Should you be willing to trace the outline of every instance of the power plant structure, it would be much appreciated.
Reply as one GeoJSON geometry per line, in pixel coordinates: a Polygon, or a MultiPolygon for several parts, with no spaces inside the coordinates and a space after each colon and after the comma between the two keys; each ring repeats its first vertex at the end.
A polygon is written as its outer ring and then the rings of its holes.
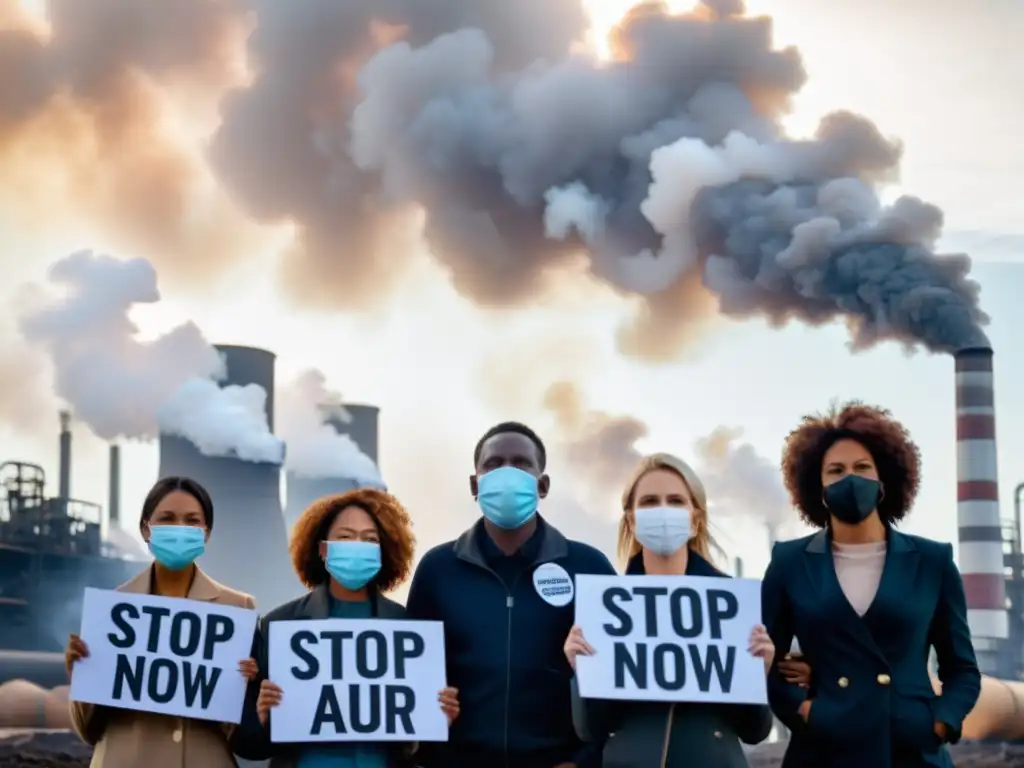
{"type": "MultiPolygon", "coordinates": [[[[0,464],[0,681],[21,677],[50,687],[66,681],[62,652],[69,633],[80,630],[82,594],[86,587],[113,589],[132,578],[150,562],[150,556],[120,526],[121,449],[116,443],[109,446],[109,491],[105,521],[101,506],[72,498],[72,452],[71,413],[60,412],[58,488],[56,496],[48,496],[46,473],[37,465],[14,460],[0,464]]],[[[159,438],[159,477],[188,476],[207,488],[214,503],[214,526],[207,548],[198,563],[211,577],[227,585],[254,594],[259,608],[266,611],[304,592],[291,566],[281,494],[282,460],[270,463],[203,455],[188,439],[163,433],[159,438]]],[[[216,345],[227,367],[225,385],[258,385],[265,389],[267,426],[273,431],[276,356],[270,351],[242,346],[216,345]]],[[[350,419],[332,418],[334,428],[347,435],[376,463],[378,458],[378,407],[367,405],[345,406],[350,419]]],[[[346,491],[358,484],[352,478],[306,478],[290,477],[289,506],[300,511],[318,497],[346,491]]]]}
{"type": "MultiPolygon", "coordinates": [[[[317,499],[368,485],[365,478],[351,477],[307,477],[290,470],[286,475],[286,518],[289,529],[305,509],[317,499]]],[[[341,434],[349,436],[360,450],[377,464],[379,440],[378,433],[379,407],[362,404],[345,404],[344,409],[348,416],[347,420],[334,413],[327,416],[325,423],[341,434]]]]}
{"type": "Polygon", "coordinates": [[[998,472],[992,348],[974,347],[961,350],[955,356],[956,387],[957,482],[959,565],[963,581],[973,642],[982,674],[1016,678],[1019,671],[1012,657],[1020,655],[1014,650],[1024,639],[1009,637],[1010,612],[1020,613],[1024,606],[1007,604],[1007,595],[1013,588],[1007,589],[1007,567],[1011,567],[1010,580],[1021,579],[1019,565],[1014,565],[1016,544],[1021,534],[1004,528],[999,503],[998,472]]]}
{"type": "MultiPolygon", "coordinates": [[[[159,477],[183,476],[194,479],[206,488],[214,503],[214,525],[205,554],[196,562],[214,580],[253,595],[261,609],[266,610],[294,598],[304,590],[291,566],[287,548],[287,536],[281,502],[281,477],[284,454],[277,463],[247,461],[232,457],[214,457],[203,455],[191,441],[175,435],[161,434],[159,438],[159,477]]],[[[232,345],[216,345],[224,359],[227,375],[222,385],[258,385],[266,391],[266,415],[269,428],[273,432],[276,355],[266,350],[232,345]]]]}
{"type": "MultiPolygon", "coordinates": [[[[36,464],[13,460],[0,464],[0,682],[11,677],[31,674],[37,682],[64,680],[62,652],[69,633],[80,631],[82,593],[86,586],[113,589],[137,573],[142,564],[102,538],[103,518],[101,506],[72,498],[72,449],[71,414],[60,412],[58,495],[50,496],[45,470],[36,464]]],[[[111,468],[109,496],[116,512],[119,495],[119,468],[111,468]]],[[[108,527],[118,524],[114,517],[106,522],[108,527]]]]}

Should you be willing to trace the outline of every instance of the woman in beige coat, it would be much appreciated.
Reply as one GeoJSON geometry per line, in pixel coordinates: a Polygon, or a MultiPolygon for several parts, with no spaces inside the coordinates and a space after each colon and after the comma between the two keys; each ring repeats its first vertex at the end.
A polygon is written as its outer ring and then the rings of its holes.
{"type": "MultiPolygon", "coordinates": [[[[183,598],[251,609],[256,608],[252,597],[219,584],[201,571],[193,562],[202,553],[213,527],[213,506],[209,495],[200,484],[188,478],[168,477],[158,481],[150,491],[143,505],[140,523],[141,532],[155,558],[153,565],[119,588],[123,592],[183,598]]],[[[90,768],[237,768],[230,745],[234,725],[108,707],[71,701],[70,710],[73,728],[84,741],[95,747],[90,768]]],[[[71,635],[65,653],[69,678],[73,673],[75,663],[88,655],[88,648],[78,635],[71,635]]],[[[249,679],[257,675],[253,659],[240,660],[239,672],[249,679]]]]}

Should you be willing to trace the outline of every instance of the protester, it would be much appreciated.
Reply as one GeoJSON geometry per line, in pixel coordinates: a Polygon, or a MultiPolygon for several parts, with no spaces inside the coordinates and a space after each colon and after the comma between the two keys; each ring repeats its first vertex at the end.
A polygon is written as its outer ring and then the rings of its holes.
{"type": "MultiPolygon", "coordinates": [[[[140,521],[140,531],[154,557],[154,563],[133,579],[117,589],[122,592],[184,598],[250,609],[256,608],[252,597],[219,584],[193,563],[203,553],[214,526],[214,508],[209,494],[198,482],[184,477],[167,477],[156,482],[143,503],[140,521]]],[[[91,768],[235,768],[236,764],[229,743],[236,726],[71,701],[69,706],[73,728],[83,741],[95,747],[91,768]]],[[[75,663],[90,653],[81,637],[71,635],[64,655],[69,677],[73,675],[75,663]]],[[[256,677],[256,666],[253,658],[239,662],[239,672],[248,678],[256,677]]]]}
{"type": "Polygon", "coordinates": [[[449,680],[461,691],[462,715],[452,728],[448,744],[436,745],[420,761],[435,768],[593,768],[599,765],[600,746],[581,744],[572,728],[569,667],[560,650],[573,619],[573,578],[578,574],[615,574],[606,556],[586,544],[568,540],[538,513],[539,500],[546,497],[550,488],[544,445],[534,431],[522,424],[507,421],[492,428],[476,444],[470,490],[482,510],[482,518],[456,540],[434,547],[422,558],[412,583],[408,603],[410,616],[444,622],[449,680]]]}
{"type": "MultiPolygon", "coordinates": [[[[573,680],[574,721],[581,738],[600,742],[607,738],[603,754],[603,768],[744,768],[748,765],[741,743],[756,744],[768,737],[774,721],[768,706],[734,704],[631,701],[617,701],[581,698],[573,680]]],[[[618,547],[628,575],[654,575],[728,577],[711,564],[711,548],[715,545],[708,529],[707,501],[704,486],[692,468],[676,456],[660,453],[642,459],[623,492],[618,547]]],[[[763,626],[756,626],[750,634],[748,651],[765,662],[766,673],[771,666],[775,650],[763,626]]],[[[594,653],[579,627],[573,627],[564,644],[564,654],[574,669],[578,656],[594,653]]]]}
{"type": "MultiPolygon", "coordinates": [[[[271,742],[270,710],[282,702],[282,689],[267,677],[269,625],[274,621],[331,619],[406,619],[406,609],[384,596],[409,578],[416,543],[409,514],[393,495],[374,489],[364,488],[317,500],[299,517],[292,530],[290,545],[293,567],[310,592],[271,611],[259,622],[255,650],[259,673],[248,692],[241,736],[236,743],[238,755],[253,760],[270,759],[272,768],[391,768],[410,764],[418,745],[407,743],[373,743],[363,742],[294,744],[271,742]]],[[[439,702],[450,723],[459,715],[458,690],[447,688],[439,692],[439,702]]]]}
{"type": "Polygon", "coordinates": [[[787,437],[783,458],[784,483],[805,522],[822,530],[810,536],[776,545],[763,584],[763,608],[767,627],[776,647],[788,649],[795,635],[812,672],[809,688],[790,685],[774,670],[769,676],[769,696],[773,711],[793,731],[784,762],[785,768],[908,768],[926,765],[953,767],[945,744],[959,741],[962,723],[980,695],[980,677],[967,623],[964,588],[949,545],[898,532],[895,527],[911,509],[920,481],[920,454],[904,427],[883,410],[854,402],[808,418],[787,437]],[[934,646],[943,693],[936,697],[929,677],[928,656],[934,646]]]}

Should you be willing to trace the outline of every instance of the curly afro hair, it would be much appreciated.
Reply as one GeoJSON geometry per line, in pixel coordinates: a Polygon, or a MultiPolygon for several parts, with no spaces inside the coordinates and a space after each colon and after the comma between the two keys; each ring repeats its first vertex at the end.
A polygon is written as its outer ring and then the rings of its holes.
{"type": "Polygon", "coordinates": [[[319,543],[325,540],[332,525],[339,514],[348,507],[355,506],[364,510],[376,522],[381,546],[381,568],[372,585],[380,592],[389,592],[404,582],[411,572],[416,540],[413,533],[410,515],[395,497],[388,493],[373,489],[363,488],[319,499],[304,511],[293,527],[290,543],[290,553],[295,571],[307,588],[311,589],[328,582],[330,578],[320,554],[319,543]]]}
{"type": "Polygon", "coordinates": [[[889,411],[856,400],[840,405],[833,404],[828,413],[805,416],[800,425],[789,434],[785,442],[782,458],[783,479],[793,504],[800,511],[802,519],[811,526],[824,528],[831,517],[823,502],[822,465],[825,454],[833,444],[843,439],[855,440],[864,446],[873,458],[885,494],[878,504],[878,513],[886,524],[899,522],[912,507],[920,485],[920,456],[918,448],[903,425],[893,419],[889,411]]]}

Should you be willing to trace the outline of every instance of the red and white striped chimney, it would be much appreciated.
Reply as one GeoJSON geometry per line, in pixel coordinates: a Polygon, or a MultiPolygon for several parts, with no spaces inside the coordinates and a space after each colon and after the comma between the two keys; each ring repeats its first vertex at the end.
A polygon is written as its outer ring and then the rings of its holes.
{"type": "Polygon", "coordinates": [[[1001,518],[999,506],[992,350],[983,346],[959,350],[955,356],[956,384],[959,564],[965,588],[969,623],[979,663],[984,674],[998,674],[998,655],[1002,641],[1008,637],[1008,615],[1006,601],[1001,518]]]}

